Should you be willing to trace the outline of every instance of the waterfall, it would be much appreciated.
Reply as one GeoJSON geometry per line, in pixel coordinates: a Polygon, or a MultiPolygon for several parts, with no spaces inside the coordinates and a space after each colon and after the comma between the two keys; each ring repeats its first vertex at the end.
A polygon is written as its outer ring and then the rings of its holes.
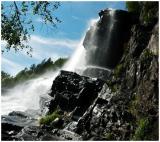
{"type": "MultiPolygon", "coordinates": [[[[40,108],[39,103],[40,97],[43,96],[44,96],[49,93],[52,83],[55,78],[59,73],[59,71],[55,72],[49,72],[38,78],[27,81],[14,87],[15,88],[8,89],[6,93],[2,94],[1,99],[1,115],[10,113],[8,112],[17,111],[25,111],[29,109],[32,109],[37,110],[40,108]]],[[[80,41],[80,42],[74,54],[73,55],[66,64],[61,68],[64,70],[76,72],[80,74],[82,74],[83,71],[85,67],[86,63],[85,59],[86,53],[85,48],[84,50],[83,44],[84,36],[80,41]]],[[[92,25],[94,26],[96,20],[98,19],[94,19],[89,22],[89,26],[92,25]]]]}
{"type": "Polygon", "coordinates": [[[85,38],[84,41],[84,47],[85,47],[87,51],[86,61],[87,63],[85,64],[95,66],[98,68],[102,68],[100,67],[106,68],[105,64],[106,60],[105,60],[107,55],[109,59],[110,54],[109,51],[111,38],[113,35],[113,31],[115,20],[114,18],[115,12],[114,10],[109,9],[105,15],[107,15],[103,17],[93,26],[91,26],[91,27],[87,33],[85,38]]]}
{"type": "Polygon", "coordinates": [[[1,115],[10,113],[8,112],[17,111],[25,111],[29,109],[36,110],[37,110],[40,108],[39,104],[40,96],[43,96],[50,92],[49,91],[51,87],[53,81],[56,76],[57,76],[58,72],[53,72],[51,73],[47,73],[40,77],[35,79],[30,80],[18,85],[13,88],[7,90],[7,92],[1,95],[1,115]]]}
{"type": "Polygon", "coordinates": [[[68,71],[78,72],[80,70],[85,66],[85,50],[82,44],[83,42],[83,38],[82,38],[79,45],[78,46],[75,52],[71,58],[69,60],[64,66],[62,69],[68,71]]]}
{"type": "MultiPolygon", "coordinates": [[[[62,69],[68,71],[76,72],[80,74],[83,74],[83,72],[86,68],[87,64],[87,59],[86,59],[88,55],[87,54],[85,49],[83,45],[84,39],[85,36],[84,35],[81,39],[79,44],[76,50],[73,55],[69,60],[64,66],[62,69]]],[[[90,27],[91,25],[92,29],[91,36],[91,40],[89,41],[90,43],[89,42],[90,46],[94,47],[91,49],[95,49],[97,48],[92,46],[94,46],[93,41],[97,40],[95,38],[97,28],[96,24],[98,20],[99,19],[91,19],[88,24],[88,27],[90,27]]],[[[89,29],[90,28],[86,29],[89,30],[89,29]]]]}
{"type": "MultiPolygon", "coordinates": [[[[75,72],[82,75],[99,78],[103,79],[107,78],[110,74],[110,70],[107,68],[114,68],[117,62],[120,58],[122,52],[122,48],[127,36],[126,37],[129,28],[129,24],[124,20],[127,20],[128,13],[124,11],[118,10],[115,11],[110,9],[109,8],[100,20],[96,19],[91,19],[88,25],[90,27],[92,27],[87,29],[87,34],[82,37],[79,44],[73,55],[62,68],[63,70],[75,72]]],[[[40,96],[48,94],[50,90],[52,83],[55,78],[59,73],[59,71],[55,71],[57,72],[48,73],[36,79],[32,79],[14,87],[14,88],[10,89],[4,94],[2,94],[1,101],[2,99],[1,107],[2,109],[1,114],[7,114],[13,111],[25,111],[29,109],[34,109],[36,110],[40,108],[39,104],[40,96]]]]}

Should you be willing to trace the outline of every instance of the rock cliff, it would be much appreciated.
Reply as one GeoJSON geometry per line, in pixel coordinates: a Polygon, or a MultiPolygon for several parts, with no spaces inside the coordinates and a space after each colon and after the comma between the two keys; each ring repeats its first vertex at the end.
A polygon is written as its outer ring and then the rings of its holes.
{"type": "MultiPolygon", "coordinates": [[[[154,11],[154,22],[145,23],[143,18],[145,5],[143,5],[137,21],[130,23],[127,27],[127,32],[124,32],[125,35],[120,46],[124,49],[118,61],[117,58],[113,70],[105,76],[103,80],[82,76],[72,72],[62,71],[56,78],[53,83],[49,97],[42,100],[41,118],[38,126],[35,116],[28,113],[14,112],[8,115],[2,117],[2,139],[5,140],[158,140],[158,120],[159,116],[158,109],[158,100],[159,96],[158,89],[158,73],[159,69],[158,56],[158,31],[159,26],[158,23],[158,11],[154,11]]],[[[100,20],[103,24],[104,17],[100,20]]],[[[117,46],[113,53],[113,54],[118,47],[117,43],[117,46]]],[[[101,28],[106,26],[104,24],[101,28]]]]}
{"type": "Polygon", "coordinates": [[[91,26],[89,30],[87,31],[83,44],[87,52],[87,64],[97,66],[110,68],[114,68],[116,64],[117,64],[121,57],[123,52],[123,47],[127,41],[129,37],[129,32],[131,25],[133,22],[132,18],[134,14],[129,13],[126,11],[121,10],[105,9],[103,15],[100,19],[96,24],[96,25],[91,26]]]}

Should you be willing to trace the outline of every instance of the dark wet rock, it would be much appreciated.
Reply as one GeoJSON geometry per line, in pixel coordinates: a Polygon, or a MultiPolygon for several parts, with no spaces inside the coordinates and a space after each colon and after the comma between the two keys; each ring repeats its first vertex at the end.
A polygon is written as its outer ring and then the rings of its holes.
{"type": "Polygon", "coordinates": [[[58,128],[62,128],[63,126],[64,120],[63,120],[60,118],[56,118],[50,125],[53,127],[58,128]]]}
{"type": "Polygon", "coordinates": [[[26,126],[37,126],[38,124],[37,119],[35,117],[36,115],[35,114],[31,114],[30,112],[30,114],[26,112],[16,111],[14,111],[12,112],[7,115],[2,115],[1,119],[2,129],[2,140],[16,140],[16,138],[14,136],[18,133],[26,126]]]}
{"type": "Polygon", "coordinates": [[[77,127],[77,121],[73,121],[69,123],[65,128],[65,129],[70,131],[75,132],[75,131],[77,127]]]}
{"type": "Polygon", "coordinates": [[[151,3],[145,2],[143,2],[143,4],[141,6],[140,16],[139,17],[140,23],[150,30],[152,30],[156,23],[158,22],[159,14],[158,2],[155,1],[151,3]]]}
{"type": "Polygon", "coordinates": [[[81,136],[75,133],[64,129],[65,130],[61,130],[60,129],[59,134],[62,139],[69,140],[77,141],[82,140],[81,136]]]}
{"type": "Polygon", "coordinates": [[[147,31],[143,26],[139,25],[134,25],[131,30],[131,31],[132,36],[131,37],[128,45],[129,47],[128,46],[129,50],[129,54],[134,57],[139,57],[144,48],[146,48],[146,46],[147,46],[151,35],[150,31],[147,31]]]}
{"type": "Polygon", "coordinates": [[[111,71],[110,70],[106,68],[102,68],[94,66],[89,66],[83,71],[83,75],[88,76],[94,78],[98,78],[103,80],[107,80],[111,75],[111,71]]]}
{"type": "Polygon", "coordinates": [[[96,26],[91,27],[89,31],[87,33],[84,40],[83,44],[85,48],[88,53],[87,64],[92,65],[110,68],[114,68],[115,66],[119,61],[122,55],[123,51],[124,43],[127,42],[129,35],[129,30],[132,23],[131,20],[131,14],[126,11],[120,10],[114,10],[106,9],[103,16],[99,21],[96,26]]]}
{"type": "Polygon", "coordinates": [[[30,115],[24,112],[16,111],[14,111],[12,112],[7,115],[3,115],[1,121],[2,119],[2,123],[6,123],[22,127],[27,126],[37,125],[37,119],[34,118],[30,115]]]}
{"type": "Polygon", "coordinates": [[[158,21],[154,28],[152,32],[152,36],[151,37],[147,48],[155,55],[158,55],[159,48],[156,48],[159,46],[157,40],[158,42],[159,36],[159,32],[158,34],[159,28],[158,30],[159,26],[159,24],[158,21]]]}
{"type": "MultiPolygon", "coordinates": [[[[115,95],[112,99],[111,106],[115,102],[122,111],[118,112],[118,117],[121,122],[121,124],[125,130],[124,135],[119,134],[117,135],[121,135],[114,138],[119,139],[131,139],[135,132],[137,127],[136,123],[142,119],[151,118],[150,125],[157,123],[158,117],[157,119],[158,113],[158,57],[158,53],[157,55],[158,47],[158,36],[156,31],[158,31],[158,24],[154,25],[154,28],[147,28],[143,25],[138,24],[133,26],[132,26],[130,39],[128,43],[128,47],[125,51],[120,63],[123,67],[123,73],[120,73],[119,80],[114,78],[114,73],[111,81],[117,84],[116,82],[120,81],[119,84],[121,84],[119,88],[117,88],[115,95]],[[130,125],[126,125],[126,123],[130,123],[130,125]],[[155,121],[152,120],[154,117],[155,121]],[[131,135],[129,136],[126,135],[131,135]]],[[[153,130],[151,126],[146,126],[147,131],[144,137],[145,140],[158,140],[158,132],[153,130]],[[150,134],[150,137],[145,137],[150,134]]],[[[157,130],[157,128],[153,128],[155,129],[157,130]]]]}
{"type": "Polygon", "coordinates": [[[14,111],[8,114],[8,115],[12,117],[18,117],[23,119],[24,117],[24,119],[28,118],[28,117],[25,112],[18,111],[14,111]]]}
{"type": "Polygon", "coordinates": [[[34,126],[30,127],[26,126],[28,127],[24,127],[21,132],[20,132],[15,136],[18,140],[22,140],[25,141],[23,140],[29,141],[34,140],[38,140],[37,135],[37,134],[39,130],[37,126],[32,127],[34,126]]]}
{"type": "Polygon", "coordinates": [[[79,118],[83,115],[84,111],[85,110],[80,107],[77,107],[73,110],[72,115],[72,119],[76,121],[78,121],[79,118]]]}
{"type": "Polygon", "coordinates": [[[15,135],[20,132],[23,127],[11,124],[7,123],[2,123],[1,125],[2,133],[1,137],[2,135],[1,139],[4,140],[16,140],[16,138],[14,138],[15,135]]]}
{"type": "Polygon", "coordinates": [[[39,103],[40,107],[40,113],[41,115],[45,115],[49,110],[48,111],[48,107],[52,99],[53,98],[48,95],[45,96],[41,96],[40,99],[39,103]]]}
{"type": "MultiPolygon", "coordinates": [[[[65,71],[61,71],[61,73],[54,81],[52,87],[51,96],[52,97],[48,99],[46,98],[41,98],[40,105],[41,103],[41,109],[42,115],[45,114],[44,111],[48,110],[44,107],[48,107],[49,111],[48,113],[53,112],[57,107],[60,109],[61,113],[61,117],[57,118],[48,125],[37,126],[33,125],[23,126],[19,132],[14,135],[14,138],[20,140],[82,140],[82,137],[76,133],[75,132],[75,131],[77,127],[77,122],[78,120],[90,106],[94,102],[97,100],[98,93],[101,91],[104,83],[104,81],[98,79],[94,79],[87,77],[81,76],[75,73],[65,71]],[[63,88],[59,88],[58,86],[62,84],[61,83],[66,87],[63,88]],[[77,120],[74,122],[73,124],[73,120],[77,120]]],[[[12,112],[10,115],[15,117],[17,116],[22,118],[20,119],[29,119],[30,117],[24,113],[24,115],[20,113],[16,112],[12,112]]],[[[106,102],[102,102],[99,99],[99,102],[104,103],[106,102]]]]}
{"type": "Polygon", "coordinates": [[[25,127],[15,136],[14,136],[17,140],[21,141],[19,140],[24,141],[34,141],[32,140],[39,141],[45,141],[43,140],[47,141],[45,140],[52,141],[56,141],[56,140],[60,141],[65,140],[56,135],[51,131],[45,130],[47,129],[42,129],[41,127],[35,126],[27,126],[25,127]]]}
{"type": "Polygon", "coordinates": [[[102,87],[104,83],[103,81],[98,79],[94,79],[87,77],[81,76],[73,72],[61,71],[60,75],[56,77],[56,78],[53,83],[52,87],[52,91],[50,95],[54,98],[51,102],[49,106],[49,112],[53,111],[54,110],[58,107],[60,107],[61,110],[65,111],[70,112],[74,110],[73,115],[79,117],[83,115],[83,114],[86,110],[92,103],[98,95],[98,94],[102,87]],[[61,87],[63,88],[59,87],[57,86],[63,86],[61,87]],[[77,111],[77,110],[81,110],[82,111],[77,111]],[[63,87],[64,84],[65,87],[63,87]],[[78,114],[76,113],[79,112],[78,114]]]}
{"type": "MultiPolygon", "coordinates": [[[[104,137],[105,133],[113,133],[115,134],[114,139],[116,140],[120,140],[124,138],[123,135],[124,132],[122,131],[126,131],[126,133],[130,133],[130,131],[131,131],[129,127],[125,128],[126,127],[122,127],[122,125],[127,125],[128,121],[129,123],[131,119],[132,121],[132,115],[124,109],[123,110],[123,106],[117,106],[117,103],[112,101],[112,105],[110,106],[104,101],[102,101],[104,102],[99,104],[99,101],[96,101],[94,107],[89,110],[85,114],[79,121],[77,125],[77,129],[76,132],[80,134],[84,137],[88,139],[88,134],[92,135],[91,136],[91,139],[94,139],[99,138],[99,140],[106,139],[102,137],[104,137]],[[85,132],[87,133],[84,133],[85,132]]],[[[112,100],[110,99],[107,101],[109,102],[112,100]]],[[[115,96],[111,96],[111,98],[113,97],[115,96]]],[[[97,100],[99,100],[98,98],[97,100]]],[[[126,140],[126,137],[125,138],[126,140]]]]}
{"type": "Polygon", "coordinates": [[[128,89],[131,89],[135,86],[136,82],[136,74],[137,68],[135,64],[134,65],[134,60],[133,62],[129,68],[128,69],[126,73],[126,83],[128,87],[128,89]]]}

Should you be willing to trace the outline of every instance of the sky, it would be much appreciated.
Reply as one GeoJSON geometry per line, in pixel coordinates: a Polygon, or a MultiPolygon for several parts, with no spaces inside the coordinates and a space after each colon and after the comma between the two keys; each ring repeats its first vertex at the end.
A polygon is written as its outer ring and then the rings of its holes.
{"type": "MultiPolygon", "coordinates": [[[[54,12],[55,16],[59,18],[62,22],[58,24],[56,29],[50,28],[51,25],[46,26],[39,17],[35,17],[32,19],[35,26],[35,32],[31,33],[31,38],[28,44],[33,48],[32,57],[28,56],[25,52],[24,50],[17,52],[13,50],[6,52],[1,55],[1,70],[2,70],[14,76],[15,75],[20,71],[26,67],[28,67],[29,68],[32,64],[36,64],[40,63],[43,59],[48,59],[50,56],[53,61],[61,57],[62,58],[71,57],[80,41],[85,34],[89,26],[89,22],[93,19],[99,18],[98,13],[100,10],[108,8],[119,9],[125,10],[125,2],[123,1],[118,1],[110,2],[112,1],[107,1],[99,2],[101,1],[94,2],[88,1],[90,2],[84,2],[70,1],[68,2],[60,2],[61,6],[54,12]]],[[[3,49],[6,43],[5,41],[1,41],[1,48],[3,49]]]]}

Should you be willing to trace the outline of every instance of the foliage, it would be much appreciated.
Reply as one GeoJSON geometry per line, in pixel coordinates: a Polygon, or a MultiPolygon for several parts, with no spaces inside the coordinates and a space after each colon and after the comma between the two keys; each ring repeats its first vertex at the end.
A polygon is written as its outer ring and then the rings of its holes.
{"type": "MultiPolygon", "coordinates": [[[[32,49],[29,45],[26,44],[30,37],[30,33],[35,31],[35,27],[33,23],[32,18],[33,15],[38,16],[40,17],[45,24],[50,24],[53,26],[51,27],[56,27],[56,24],[61,22],[58,18],[54,16],[54,12],[60,5],[60,3],[58,2],[37,1],[24,1],[20,2],[16,1],[8,2],[2,2],[1,7],[1,39],[7,42],[6,49],[8,51],[12,48],[16,51],[20,50],[21,49],[27,49],[27,54],[30,55],[31,55],[32,49]]],[[[3,53],[5,50],[2,51],[2,52],[3,53]]]]}
{"type": "Polygon", "coordinates": [[[143,7],[141,15],[142,19],[145,23],[149,23],[153,22],[157,15],[158,16],[157,14],[156,16],[158,9],[158,2],[144,2],[143,5],[143,7]]]}
{"type": "Polygon", "coordinates": [[[39,120],[39,124],[41,125],[45,125],[43,124],[47,125],[51,124],[51,122],[55,120],[55,119],[60,117],[60,115],[57,110],[55,111],[51,114],[49,114],[43,117],[39,120]]]}
{"type": "Polygon", "coordinates": [[[149,124],[149,119],[147,118],[143,118],[139,120],[138,125],[138,126],[133,137],[133,140],[145,140],[145,136],[148,136],[146,134],[148,130],[149,124]]]}
{"type": "Polygon", "coordinates": [[[2,81],[6,79],[11,77],[7,72],[6,74],[3,70],[1,73],[1,77],[2,81]]]}
{"type": "Polygon", "coordinates": [[[9,83],[11,87],[12,85],[13,87],[14,82],[13,81],[13,77],[11,76],[7,73],[3,71],[1,71],[1,79],[2,87],[1,85],[2,89],[4,86],[8,86],[9,83]]]}
{"type": "Polygon", "coordinates": [[[158,139],[157,136],[158,135],[157,132],[158,132],[157,127],[157,123],[158,123],[156,119],[153,120],[151,116],[152,115],[146,114],[147,115],[143,114],[140,110],[143,108],[140,105],[143,103],[142,100],[141,100],[139,95],[135,95],[135,99],[134,97],[130,104],[128,108],[130,113],[133,115],[135,119],[131,121],[132,125],[135,127],[135,131],[133,135],[131,136],[131,140],[153,140],[158,139]]]}
{"type": "Polygon", "coordinates": [[[114,74],[116,78],[117,77],[122,73],[123,69],[123,64],[118,64],[114,70],[114,74]]]}
{"type": "Polygon", "coordinates": [[[127,1],[126,4],[126,8],[127,8],[129,12],[140,13],[140,9],[141,11],[140,6],[140,2],[136,1],[127,1]]]}
{"type": "Polygon", "coordinates": [[[48,71],[54,71],[59,68],[62,67],[67,60],[67,59],[60,58],[54,62],[53,62],[50,57],[48,60],[46,60],[44,59],[40,64],[36,65],[35,64],[31,65],[29,69],[27,68],[26,68],[21,71],[14,77],[10,76],[9,74],[4,72],[4,71],[1,72],[2,80],[2,88],[8,88],[13,87],[17,84],[21,83],[30,79],[36,78],[37,77],[48,71]]]}
{"type": "Polygon", "coordinates": [[[129,12],[133,12],[139,15],[140,15],[140,20],[144,22],[143,23],[147,24],[150,23],[154,22],[156,18],[157,14],[156,16],[158,10],[158,2],[154,1],[154,2],[149,1],[151,2],[147,2],[133,1],[127,1],[126,4],[126,8],[127,8],[129,12]]]}
{"type": "Polygon", "coordinates": [[[153,53],[148,49],[145,49],[143,53],[144,58],[143,56],[144,60],[146,60],[153,57],[153,53]]]}

